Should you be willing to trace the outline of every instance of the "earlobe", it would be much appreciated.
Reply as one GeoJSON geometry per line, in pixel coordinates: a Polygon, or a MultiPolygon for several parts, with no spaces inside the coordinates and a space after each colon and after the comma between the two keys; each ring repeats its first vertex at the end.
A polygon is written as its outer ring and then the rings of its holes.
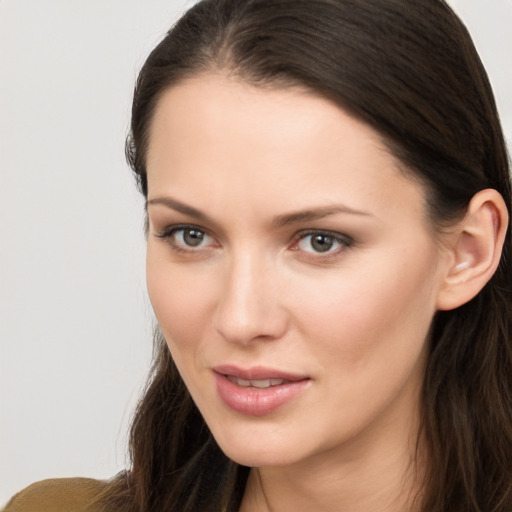
{"type": "Polygon", "coordinates": [[[486,189],[479,192],[473,197],[463,220],[458,223],[451,249],[452,257],[438,295],[437,306],[439,310],[448,310],[456,308],[468,302],[475,297],[491,278],[499,264],[508,224],[508,210],[502,197],[495,189],[486,189]]]}

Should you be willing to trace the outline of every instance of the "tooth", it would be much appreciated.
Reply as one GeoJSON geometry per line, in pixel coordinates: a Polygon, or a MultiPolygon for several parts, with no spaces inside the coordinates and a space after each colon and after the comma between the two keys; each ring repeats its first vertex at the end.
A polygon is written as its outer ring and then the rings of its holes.
{"type": "Polygon", "coordinates": [[[264,379],[266,380],[251,380],[250,382],[253,387],[260,388],[265,388],[270,387],[271,383],[269,379],[264,379]]]}
{"type": "Polygon", "coordinates": [[[270,379],[250,380],[244,379],[229,375],[227,375],[228,380],[242,387],[252,387],[260,389],[264,389],[273,386],[277,386],[283,384],[285,381],[282,379],[270,379]]]}
{"type": "Polygon", "coordinates": [[[248,380],[240,379],[234,376],[228,375],[227,378],[232,382],[240,386],[247,387],[251,386],[250,385],[250,381],[248,380]]]}

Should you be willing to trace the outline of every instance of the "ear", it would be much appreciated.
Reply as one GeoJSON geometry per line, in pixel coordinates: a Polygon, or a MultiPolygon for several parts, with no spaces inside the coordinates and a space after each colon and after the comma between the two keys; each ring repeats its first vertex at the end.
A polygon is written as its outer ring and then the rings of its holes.
{"type": "Polygon", "coordinates": [[[458,223],[450,240],[449,249],[451,255],[445,276],[438,295],[437,306],[439,310],[448,310],[456,308],[466,303],[476,296],[491,278],[499,264],[508,224],[508,210],[502,197],[495,189],[486,189],[479,192],[473,197],[463,220],[458,223]]]}

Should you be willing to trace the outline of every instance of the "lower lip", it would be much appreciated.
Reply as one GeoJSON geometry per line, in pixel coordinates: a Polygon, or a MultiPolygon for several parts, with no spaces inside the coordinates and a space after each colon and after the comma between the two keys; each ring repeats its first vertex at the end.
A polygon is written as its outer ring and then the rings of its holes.
{"type": "Polygon", "coordinates": [[[242,387],[231,381],[224,375],[215,372],[217,389],[221,399],[229,408],[238,413],[251,416],[262,416],[270,413],[283,406],[289,402],[302,392],[308,385],[310,379],[301,380],[261,389],[250,387],[242,387]]]}

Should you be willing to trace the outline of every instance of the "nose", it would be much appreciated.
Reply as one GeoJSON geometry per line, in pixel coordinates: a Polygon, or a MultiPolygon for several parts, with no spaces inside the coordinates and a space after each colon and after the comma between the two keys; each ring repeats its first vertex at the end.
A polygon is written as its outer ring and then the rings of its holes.
{"type": "Polygon", "coordinates": [[[214,317],[214,327],[227,342],[245,345],[258,340],[265,341],[276,340],[283,336],[288,327],[289,316],[280,299],[283,295],[283,291],[279,287],[276,271],[271,264],[258,261],[256,257],[247,253],[237,258],[233,258],[227,266],[221,285],[220,297],[214,317]]]}

